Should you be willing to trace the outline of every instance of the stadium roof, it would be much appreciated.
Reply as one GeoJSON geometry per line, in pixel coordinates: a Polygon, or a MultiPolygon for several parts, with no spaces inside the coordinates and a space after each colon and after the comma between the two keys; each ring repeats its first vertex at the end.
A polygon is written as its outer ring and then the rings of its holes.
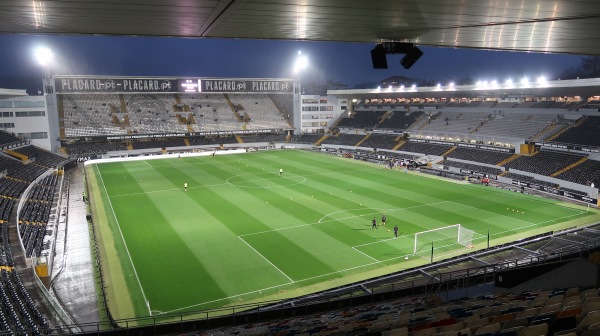
{"type": "Polygon", "coordinates": [[[22,96],[28,96],[26,90],[8,89],[4,89],[0,88],[0,100],[5,99],[22,96]]]}
{"type": "Polygon", "coordinates": [[[585,0],[500,0],[492,1],[470,0],[455,1],[441,0],[379,0],[371,1],[349,0],[80,0],[1,0],[0,5],[0,33],[133,35],[153,36],[244,38],[328,41],[378,42],[396,40],[416,43],[420,45],[596,55],[600,55],[597,28],[600,24],[600,2],[585,0]]]}
{"type": "Polygon", "coordinates": [[[516,82],[512,84],[508,85],[504,83],[493,84],[489,83],[482,83],[475,85],[420,87],[406,87],[402,88],[398,87],[387,88],[369,89],[337,90],[328,90],[327,94],[343,97],[368,99],[379,98],[473,98],[510,96],[515,97],[572,97],[576,96],[585,97],[600,96],[600,78],[593,78],[594,79],[559,80],[539,82],[533,81],[526,83],[516,82]]]}

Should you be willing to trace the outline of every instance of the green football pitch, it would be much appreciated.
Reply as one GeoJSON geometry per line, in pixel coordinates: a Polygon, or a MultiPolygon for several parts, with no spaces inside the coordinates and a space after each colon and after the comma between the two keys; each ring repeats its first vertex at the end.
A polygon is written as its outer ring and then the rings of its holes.
{"type": "Polygon", "coordinates": [[[187,312],[304,294],[428,263],[431,258],[438,260],[487,246],[488,234],[493,245],[532,234],[597,221],[599,214],[583,207],[494,188],[444,180],[418,174],[387,170],[377,165],[345,158],[297,150],[285,150],[239,154],[94,164],[86,167],[94,208],[95,224],[98,228],[111,310],[116,318],[187,312]],[[384,213],[388,223],[373,230],[371,220],[375,217],[379,225],[384,213]],[[398,226],[398,239],[394,239],[394,225],[398,226]],[[458,234],[456,224],[461,224],[461,239],[458,234]],[[436,230],[417,235],[415,247],[415,233],[436,230]]]}

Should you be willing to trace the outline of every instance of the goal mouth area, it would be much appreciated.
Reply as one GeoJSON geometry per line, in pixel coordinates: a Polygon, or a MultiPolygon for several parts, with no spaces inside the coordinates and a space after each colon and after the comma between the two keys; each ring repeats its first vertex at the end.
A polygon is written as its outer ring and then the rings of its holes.
{"type": "Polygon", "coordinates": [[[479,234],[472,230],[467,228],[460,224],[455,224],[438,228],[415,233],[414,240],[413,253],[418,256],[429,259],[437,258],[448,255],[463,253],[465,249],[472,249],[474,244],[478,241],[484,239],[484,235],[479,234]]]}

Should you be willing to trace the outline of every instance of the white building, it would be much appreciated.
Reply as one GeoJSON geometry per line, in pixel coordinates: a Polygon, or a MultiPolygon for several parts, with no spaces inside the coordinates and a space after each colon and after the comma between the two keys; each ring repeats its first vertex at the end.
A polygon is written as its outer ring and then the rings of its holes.
{"type": "Polygon", "coordinates": [[[57,128],[52,130],[51,125],[55,124],[57,117],[52,123],[46,99],[48,96],[28,96],[24,90],[16,90],[0,89],[0,129],[16,135],[21,138],[30,140],[33,145],[52,151],[55,151],[59,146],[57,128]]]}
{"type": "Polygon", "coordinates": [[[301,133],[316,134],[320,134],[324,133],[339,119],[341,115],[349,112],[349,102],[347,98],[339,98],[335,96],[303,95],[301,97],[300,111],[301,117],[301,133]]]}

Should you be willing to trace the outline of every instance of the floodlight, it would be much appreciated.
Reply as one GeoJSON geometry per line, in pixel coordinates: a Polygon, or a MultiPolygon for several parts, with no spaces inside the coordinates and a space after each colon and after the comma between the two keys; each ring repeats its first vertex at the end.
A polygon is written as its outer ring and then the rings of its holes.
{"type": "Polygon", "coordinates": [[[48,65],[51,61],[53,56],[52,52],[49,48],[45,47],[40,47],[35,50],[35,57],[38,63],[43,66],[48,65]]]}
{"type": "Polygon", "coordinates": [[[298,56],[294,64],[293,71],[294,73],[298,73],[304,69],[308,66],[308,58],[302,54],[300,50],[298,53],[298,56]]]}

